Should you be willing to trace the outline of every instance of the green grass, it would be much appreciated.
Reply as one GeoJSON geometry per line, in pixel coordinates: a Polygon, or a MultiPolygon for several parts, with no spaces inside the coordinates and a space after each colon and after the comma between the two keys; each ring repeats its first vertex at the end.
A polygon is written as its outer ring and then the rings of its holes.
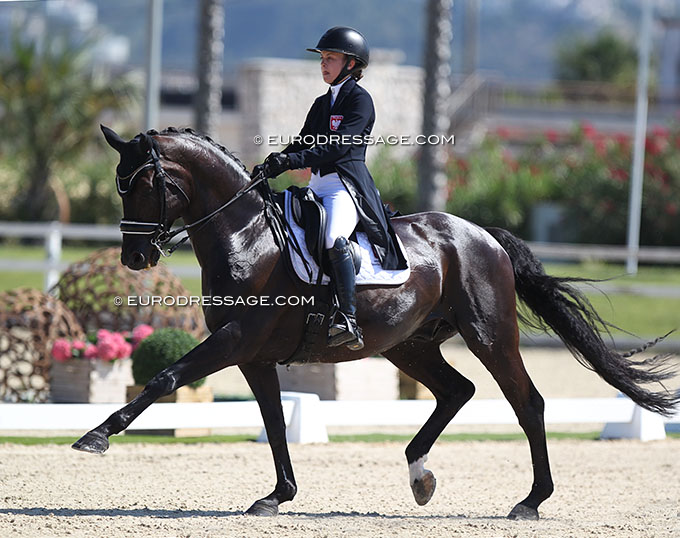
{"type": "MultiPolygon", "coordinates": [[[[186,444],[254,442],[257,437],[250,435],[225,435],[177,438],[172,436],[140,435],[117,435],[110,438],[111,444],[147,443],[156,444],[186,444]]],[[[487,441],[526,441],[524,433],[460,433],[458,434],[444,434],[439,437],[438,442],[487,441]]],[[[329,435],[329,440],[334,443],[355,442],[377,443],[382,442],[408,442],[415,436],[411,434],[397,434],[381,433],[379,434],[329,435]]],[[[53,437],[0,436],[0,444],[15,444],[27,446],[38,445],[70,445],[77,441],[76,437],[57,436],[53,437]]],[[[599,440],[599,432],[547,432],[547,438],[551,440],[599,440]]],[[[667,433],[668,438],[680,439],[680,433],[667,433]]]]}
{"type": "MultiPolygon", "coordinates": [[[[587,295],[603,318],[624,330],[642,337],[654,337],[676,328],[680,328],[680,300],[660,297],[645,297],[611,293],[608,297],[594,290],[587,290],[587,295]]],[[[625,286],[639,284],[653,284],[661,286],[680,286],[680,269],[676,267],[654,266],[642,266],[637,276],[625,276],[625,267],[621,264],[590,263],[576,264],[564,263],[560,264],[546,264],[546,271],[557,276],[571,276],[598,279],[615,278],[606,284],[625,286]]],[[[43,274],[38,272],[15,272],[0,272],[0,291],[24,286],[43,289],[43,274]]],[[[43,246],[24,246],[11,243],[0,245],[0,259],[40,260],[44,258],[43,246]]],[[[192,250],[185,249],[175,252],[171,258],[161,261],[170,267],[182,265],[198,265],[192,250]]],[[[67,246],[62,250],[62,259],[67,262],[73,262],[88,256],[96,248],[67,246]]],[[[201,295],[200,278],[183,277],[181,281],[191,295],[201,295]]]]}
{"type": "MultiPolygon", "coordinates": [[[[438,442],[482,441],[526,441],[526,436],[522,433],[461,433],[457,434],[443,434],[438,438],[438,442]]],[[[388,434],[331,435],[328,439],[332,442],[394,442],[399,441],[408,442],[415,436],[408,434],[388,434]]],[[[547,439],[599,440],[599,432],[586,432],[582,433],[578,432],[547,432],[547,439]]]]}
{"type": "Polygon", "coordinates": [[[680,285],[680,269],[676,266],[641,266],[637,275],[627,275],[625,265],[594,262],[586,262],[584,263],[552,263],[544,265],[546,272],[552,275],[563,277],[567,276],[596,279],[614,279],[607,283],[619,285],[648,284],[669,285],[680,285]]]}
{"type": "MultiPolygon", "coordinates": [[[[251,435],[224,435],[189,437],[180,437],[157,435],[115,435],[109,439],[111,444],[151,443],[156,444],[187,444],[210,443],[230,443],[256,441],[256,437],[251,435]]],[[[61,436],[45,437],[5,436],[0,436],[0,444],[39,445],[70,445],[77,441],[78,437],[61,436]]]]}
{"type": "MultiPolygon", "coordinates": [[[[111,444],[147,443],[156,444],[188,444],[254,442],[257,437],[250,435],[228,435],[193,437],[182,437],[147,435],[117,435],[110,438],[111,444]]],[[[519,441],[527,439],[522,433],[496,434],[475,433],[467,434],[461,434],[445,434],[439,437],[439,441],[447,442],[464,441],[519,441]]],[[[72,445],[78,437],[59,436],[46,437],[0,436],[0,444],[16,444],[28,446],[35,445],[72,445]]],[[[359,434],[357,435],[330,435],[328,439],[332,442],[409,442],[414,435],[404,434],[359,434]]],[[[587,433],[548,433],[548,438],[555,439],[571,439],[596,440],[599,436],[599,432],[591,432],[587,433]]]]}

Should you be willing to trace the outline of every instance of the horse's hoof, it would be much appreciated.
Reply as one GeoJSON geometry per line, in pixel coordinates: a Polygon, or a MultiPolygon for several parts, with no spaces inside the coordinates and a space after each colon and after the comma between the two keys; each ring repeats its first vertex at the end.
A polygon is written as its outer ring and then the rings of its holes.
{"type": "Polygon", "coordinates": [[[427,469],[421,478],[415,480],[411,487],[414,497],[418,505],[425,505],[431,500],[436,488],[436,480],[432,472],[427,469]]]}
{"type": "Polygon", "coordinates": [[[265,516],[270,517],[278,515],[278,503],[272,500],[261,499],[255,502],[245,513],[247,515],[261,516],[265,516]]]}
{"type": "Polygon", "coordinates": [[[512,520],[539,520],[539,515],[537,509],[531,508],[521,504],[515,506],[507,517],[512,520]]]}
{"type": "Polygon", "coordinates": [[[108,439],[105,435],[91,431],[86,434],[72,445],[72,449],[95,454],[103,454],[109,447],[108,439]]]}

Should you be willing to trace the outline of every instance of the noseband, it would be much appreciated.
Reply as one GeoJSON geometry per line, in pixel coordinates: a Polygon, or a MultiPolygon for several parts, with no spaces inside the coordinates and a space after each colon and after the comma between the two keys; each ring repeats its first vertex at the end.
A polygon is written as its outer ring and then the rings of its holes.
{"type": "Polygon", "coordinates": [[[149,158],[130,174],[122,178],[116,173],[116,183],[118,194],[123,197],[129,194],[132,190],[139,174],[150,168],[154,169],[153,183],[158,188],[160,200],[160,214],[158,222],[136,221],[121,218],[120,225],[121,234],[138,235],[152,235],[150,241],[163,257],[168,257],[183,243],[190,238],[187,235],[169,249],[163,249],[174,237],[199,225],[203,226],[217,214],[265,180],[265,176],[263,172],[245,188],[240,190],[224,204],[209,214],[194,222],[171,231],[166,223],[167,207],[166,194],[168,181],[175,186],[190,204],[190,199],[177,182],[170,175],[166,173],[161,164],[156,141],[152,139],[149,158]]]}

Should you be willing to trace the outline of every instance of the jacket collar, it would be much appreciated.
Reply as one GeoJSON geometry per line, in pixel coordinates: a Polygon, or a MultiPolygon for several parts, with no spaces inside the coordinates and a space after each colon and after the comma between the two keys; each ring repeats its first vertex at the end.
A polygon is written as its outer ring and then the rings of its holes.
{"type": "MultiPolygon", "coordinates": [[[[338,109],[345,97],[353,90],[356,85],[355,79],[351,77],[343,83],[333,105],[330,109],[331,112],[338,109]]],[[[328,102],[330,105],[331,93],[330,89],[329,87],[328,98],[328,102]]]]}

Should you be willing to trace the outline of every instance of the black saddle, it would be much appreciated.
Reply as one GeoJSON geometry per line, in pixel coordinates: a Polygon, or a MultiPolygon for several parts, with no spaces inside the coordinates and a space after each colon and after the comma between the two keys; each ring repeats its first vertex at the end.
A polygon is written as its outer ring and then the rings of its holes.
{"type": "MultiPolygon", "coordinates": [[[[291,186],[287,190],[291,193],[292,214],[294,221],[304,230],[305,242],[308,250],[316,263],[322,268],[324,273],[330,274],[329,266],[325,246],[325,234],[327,223],[327,213],[319,197],[308,187],[291,186]]],[[[356,274],[360,272],[361,258],[358,246],[355,242],[350,241],[356,274]]]]}

